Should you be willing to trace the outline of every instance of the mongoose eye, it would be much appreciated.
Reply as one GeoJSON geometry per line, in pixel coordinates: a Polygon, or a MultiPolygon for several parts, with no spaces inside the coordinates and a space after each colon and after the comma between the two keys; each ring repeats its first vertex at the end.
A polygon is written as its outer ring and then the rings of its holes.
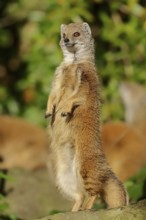
{"type": "Polygon", "coordinates": [[[78,32],[76,32],[72,35],[75,37],[81,36],[80,35],[80,33],[78,32]]]}
{"type": "Polygon", "coordinates": [[[64,32],[63,34],[63,38],[66,38],[66,34],[64,32]]]}

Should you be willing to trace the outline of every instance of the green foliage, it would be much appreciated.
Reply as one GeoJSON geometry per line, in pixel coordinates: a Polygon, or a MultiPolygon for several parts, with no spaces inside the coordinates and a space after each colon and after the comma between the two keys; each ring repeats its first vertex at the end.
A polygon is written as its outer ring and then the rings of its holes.
{"type": "Polygon", "coordinates": [[[146,197],[146,190],[145,192],[146,186],[146,168],[142,169],[139,173],[138,171],[138,174],[129,179],[125,184],[126,187],[128,191],[130,198],[131,202],[135,202],[141,199],[146,197]]]}
{"type": "Polygon", "coordinates": [[[64,213],[65,211],[60,210],[62,211],[56,210],[51,210],[49,213],[49,215],[54,215],[58,213],[64,213]]]}
{"type": "Polygon", "coordinates": [[[9,207],[6,201],[5,202],[5,197],[0,194],[0,212],[1,214],[5,212],[4,211],[8,209],[9,207]]]}
{"type": "Polygon", "coordinates": [[[2,172],[0,172],[0,179],[4,179],[10,181],[14,181],[13,177],[9,175],[2,172]]]}
{"type": "Polygon", "coordinates": [[[61,51],[59,46],[60,30],[60,24],[64,22],[76,21],[80,21],[84,18],[90,20],[92,19],[91,13],[87,9],[88,4],[81,0],[77,3],[74,1],[57,1],[52,0],[48,1],[44,0],[40,2],[41,1],[36,1],[33,3],[28,0],[18,0],[17,2],[9,3],[6,9],[7,16],[12,17],[15,22],[23,23],[18,29],[18,36],[20,40],[19,49],[19,58],[25,66],[22,71],[22,66],[19,70],[22,75],[19,80],[15,80],[15,90],[18,95],[15,97],[9,96],[10,93],[7,88],[5,92],[5,86],[2,86],[0,91],[1,91],[0,97],[2,101],[8,99],[7,103],[2,103],[1,108],[1,112],[7,112],[13,114],[20,115],[39,124],[43,124],[44,120],[43,118],[45,111],[47,99],[50,89],[50,85],[54,71],[57,65],[61,62],[62,56],[61,51]],[[5,96],[3,99],[3,95],[5,96]],[[17,100],[13,98],[17,98],[17,100]]]}
{"type": "MultiPolygon", "coordinates": [[[[6,200],[5,195],[4,197],[1,193],[0,195],[0,220],[5,220],[3,219],[12,220],[17,220],[16,216],[12,214],[7,215],[7,216],[5,215],[10,208],[6,200]]],[[[9,181],[13,181],[13,179],[10,175],[6,174],[5,174],[2,172],[0,172],[0,179],[4,179],[9,181]]]]}
{"type": "Polygon", "coordinates": [[[0,220],[20,220],[14,216],[16,215],[14,215],[10,214],[9,216],[5,215],[0,215],[0,220]]]}
{"type": "Polygon", "coordinates": [[[102,41],[101,45],[106,45],[107,48],[102,55],[102,64],[101,69],[100,67],[103,82],[105,82],[109,79],[106,87],[104,88],[105,100],[110,103],[107,107],[112,103],[114,108],[110,111],[112,117],[116,116],[120,116],[120,109],[115,108],[117,103],[120,104],[118,95],[116,91],[118,91],[118,87],[121,80],[130,80],[145,84],[146,84],[146,71],[145,73],[146,65],[145,61],[146,59],[146,38],[144,37],[146,33],[146,28],[145,17],[146,9],[140,5],[139,1],[131,1],[125,1],[125,3],[119,1],[119,3],[113,1],[113,5],[109,3],[109,7],[110,13],[107,13],[107,11],[102,11],[98,14],[102,23],[102,27],[100,31],[100,36],[102,41]]]}

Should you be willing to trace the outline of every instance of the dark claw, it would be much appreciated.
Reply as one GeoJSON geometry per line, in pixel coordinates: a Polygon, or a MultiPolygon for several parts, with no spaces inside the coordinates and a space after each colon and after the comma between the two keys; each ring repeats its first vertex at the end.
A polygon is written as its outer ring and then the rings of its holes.
{"type": "Polygon", "coordinates": [[[45,118],[47,118],[53,115],[50,113],[46,113],[45,116],[45,118]]]}
{"type": "Polygon", "coordinates": [[[62,112],[61,115],[61,117],[66,117],[71,113],[67,112],[62,112]]]}

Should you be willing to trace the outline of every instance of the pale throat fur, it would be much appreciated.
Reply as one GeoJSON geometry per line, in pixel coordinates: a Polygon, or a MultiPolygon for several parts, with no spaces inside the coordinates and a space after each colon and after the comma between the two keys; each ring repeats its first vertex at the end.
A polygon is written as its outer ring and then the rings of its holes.
{"type": "Polygon", "coordinates": [[[74,63],[89,62],[95,63],[94,60],[94,40],[91,33],[91,29],[89,28],[88,24],[84,22],[85,23],[78,23],[78,25],[74,24],[76,23],[71,23],[68,25],[61,24],[61,35],[60,46],[61,46],[64,58],[63,63],[70,64],[74,63]]]}

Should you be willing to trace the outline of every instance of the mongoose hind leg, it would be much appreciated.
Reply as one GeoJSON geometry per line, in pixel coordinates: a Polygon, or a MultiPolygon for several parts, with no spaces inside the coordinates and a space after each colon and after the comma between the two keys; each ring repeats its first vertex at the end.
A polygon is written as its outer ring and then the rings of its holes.
{"type": "Polygon", "coordinates": [[[95,196],[90,196],[87,200],[87,201],[83,207],[82,210],[89,209],[91,209],[96,199],[97,195],[93,195],[95,196]]]}
{"type": "Polygon", "coordinates": [[[76,212],[79,211],[83,203],[84,197],[84,195],[82,194],[81,194],[77,195],[77,196],[74,206],[73,204],[72,212],[76,212]]]}

